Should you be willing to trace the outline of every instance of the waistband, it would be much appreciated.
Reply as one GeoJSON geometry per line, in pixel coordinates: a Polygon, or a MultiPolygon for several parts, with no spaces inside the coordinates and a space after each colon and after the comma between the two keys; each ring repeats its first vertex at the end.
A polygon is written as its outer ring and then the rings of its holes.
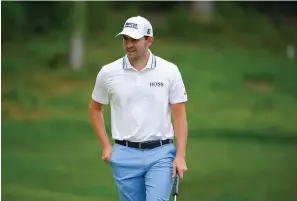
{"type": "Polygon", "coordinates": [[[133,142],[125,140],[115,140],[115,143],[125,146],[130,147],[142,149],[150,149],[158,147],[166,144],[173,143],[173,140],[171,139],[167,139],[165,140],[156,140],[152,141],[138,142],[133,142]]]}

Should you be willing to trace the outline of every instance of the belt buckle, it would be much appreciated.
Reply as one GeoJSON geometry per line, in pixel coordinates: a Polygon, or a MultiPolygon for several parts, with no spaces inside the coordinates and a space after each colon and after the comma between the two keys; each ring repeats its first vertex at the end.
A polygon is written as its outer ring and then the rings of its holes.
{"type": "Polygon", "coordinates": [[[143,143],[141,142],[139,142],[139,149],[143,150],[142,149],[141,144],[143,143]]]}

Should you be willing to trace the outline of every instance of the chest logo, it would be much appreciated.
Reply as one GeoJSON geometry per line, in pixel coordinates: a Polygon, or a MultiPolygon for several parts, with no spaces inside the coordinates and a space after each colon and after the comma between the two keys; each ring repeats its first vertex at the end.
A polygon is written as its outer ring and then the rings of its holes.
{"type": "Polygon", "coordinates": [[[164,83],[162,82],[150,82],[150,87],[163,87],[164,85],[164,83]]]}

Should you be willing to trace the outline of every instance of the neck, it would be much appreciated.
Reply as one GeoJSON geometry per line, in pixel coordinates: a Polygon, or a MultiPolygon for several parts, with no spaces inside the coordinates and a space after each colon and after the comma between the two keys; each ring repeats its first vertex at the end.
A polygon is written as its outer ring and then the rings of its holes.
{"type": "Polygon", "coordinates": [[[147,64],[148,60],[150,56],[150,53],[147,49],[144,55],[144,56],[136,58],[131,59],[130,57],[129,59],[130,63],[135,69],[139,71],[143,69],[144,69],[147,64]]]}

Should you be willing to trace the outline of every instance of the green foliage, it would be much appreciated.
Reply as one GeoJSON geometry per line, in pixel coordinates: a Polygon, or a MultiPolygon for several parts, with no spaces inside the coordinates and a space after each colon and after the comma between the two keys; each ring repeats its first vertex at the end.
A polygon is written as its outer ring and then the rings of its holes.
{"type": "Polygon", "coordinates": [[[271,46],[277,46],[278,44],[283,42],[279,35],[279,31],[274,25],[272,18],[269,18],[268,15],[262,14],[255,10],[249,9],[243,10],[242,8],[235,5],[231,3],[226,2],[222,2],[217,4],[217,12],[216,16],[218,21],[219,21],[224,25],[223,27],[229,32],[233,32],[233,34],[237,33],[238,35],[244,37],[241,39],[246,39],[250,42],[253,42],[253,44],[256,48],[261,47],[266,47],[271,48],[271,46]]]}
{"type": "Polygon", "coordinates": [[[189,6],[185,4],[177,4],[176,7],[172,8],[171,12],[165,13],[166,22],[155,25],[155,32],[158,33],[158,36],[174,38],[184,41],[188,41],[206,44],[229,46],[229,44],[236,44],[251,49],[269,49],[276,52],[284,49],[288,41],[294,44],[296,44],[297,29],[290,25],[283,19],[278,16],[270,17],[269,15],[261,13],[254,9],[245,9],[235,4],[228,2],[216,2],[215,5],[214,18],[211,23],[206,24],[199,21],[193,14],[189,12],[189,6]]]}
{"type": "Polygon", "coordinates": [[[65,24],[69,24],[68,19],[71,11],[69,8],[70,2],[44,2],[41,4],[37,2],[22,2],[18,1],[14,2],[10,2],[4,1],[2,9],[3,10],[2,17],[2,21],[3,35],[2,42],[6,42],[14,40],[23,41],[29,38],[33,38],[37,35],[48,34],[48,33],[58,29],[59,31],[63,30],[63,31],[67,30],[69,26],[65,24]]]}
{"type": "Polygon", "coordinates": [[[86,1],[87,7],[87,15],[86,26],[87,30],[86,30],[90,35],[93,33],[100,34],[104,34],[106,31],[108,24],[106,17],[107,15],[108,17],[109,7],[109,2],[97,1],[88,1],[87,3],[86,1]]]}
{"type": "Polygon", "coordinates": [[[14,74],[20,70],[21,67],[22,69],[24,59],[23,58],[19,58],[11,56],[12,57],[5,57],[5,58],[1,60],[2,72],[3,73],[6,75],[10,74],[14,74]]]}
{"type": "Polygon", "coordinates": [[[1,40],[7,40],[12,38],[16,38],[20,37],[19,33],[23,33],[26,31],[25,24],[28,23],[28,19],[26,14],[27,14],[25,9],[20,2],[4,2],[6,3],[2,3],[2,17],[1,21],[2,35],[3,39],[1,40]]]}
{"type": "MultiPolygon", "coordinates": [[[[239,5],[232,2],[215,2],[215,17],[212,21],[212,23],[207,25],[197,22],[190,12],[190,2],[178,2],[170,5],[165,2],[152,3],[146,2],[133,3],[125,2],[85,2],[85,6],[87,10],[85,19],[86,31],[90,36],[99,35],[103,36],[107,34],[113,33],[121,27],[125,19],[133,15],[144,15],[151,12],[154,15],[160,15],[165,17],[165,22],[155,27],[157,33],[161,36],[182,38],[184,40],[208,41],[213,37],[219,37],[218,41],[231,41],[235,39],[241,44],[243,40],[250,44],[257,47],[263,46],[277,48],[282,45],[283,41],[294,41],[296,34],[296,30],[292,26],[288,26],[284,17],[277,15],[270,17],[266,14],[260,13],[255,9],[248,7],[245,10],[245,5],[239,5]]],[[[75,7],[75,2],[48,2],[44,4],[40,4],[33,2],[4,2],[3,5],[4,10],[2,23],[4,28],[3,34],[6,39],[12,39],[16,37],[23,38],[40,33],[45,34],[57,29],[61,32],[72,32],[73,22],[82,23],[76,20],[75,7]]],[[[78,5],[84,3],[77,3],[79,8],[85,7],[78,5]]],[[[155,24],[159,24],[157,20],[155,24]]]]}

